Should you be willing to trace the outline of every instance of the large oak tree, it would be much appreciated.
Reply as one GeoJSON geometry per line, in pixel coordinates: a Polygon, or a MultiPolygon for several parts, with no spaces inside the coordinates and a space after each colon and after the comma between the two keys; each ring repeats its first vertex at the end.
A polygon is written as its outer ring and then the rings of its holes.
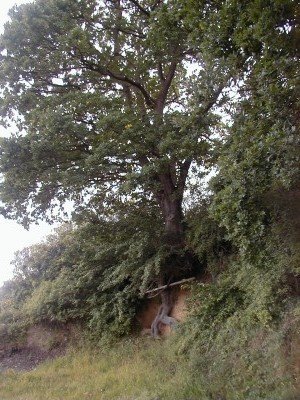
{"type": "MultiPolygon", "coordinates": [[[[1,113],[3,122],[15,121],[19,132],[6,139],[1,139],[0,165],[3,178],[1,184],[2,214],[27,224],[40,218],[49,218],[50,212],[71,199],[74,207],[97,205],[106,210],[115,201],[154,202],[161,217],[163,234],[162,241],[171,255],[162,267],[161,284],[176,276],[176,255],[180,251],[188,257],[185,246],[183,217],[183,199],[191,166],[199,167],[209,161],[217,120],[213,112],[230,77],[228,69],[202,46],[201,18],[205,18],[211,6],[209,2],[145,0],[54,0],[46,1],[39,0],[10,10],[11,22],[7,23],[0,43],[1,51],[0,83],[2,92],[1,113]],[[195,15],[199,20],[197,41],[193,35],[195,15]],[[166,267],[172,261],[173,271],[166,267]]],[[[181,267],[188,264],[181,255],[181,267]]]]}

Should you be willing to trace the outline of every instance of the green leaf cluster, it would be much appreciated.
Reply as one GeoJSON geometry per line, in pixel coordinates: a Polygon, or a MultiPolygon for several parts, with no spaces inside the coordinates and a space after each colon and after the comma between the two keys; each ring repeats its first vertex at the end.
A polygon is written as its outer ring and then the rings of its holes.
{"type": "MultiPolygon", "coordinates": [[[[18,315],[23,315],[22,320],[26,325],[38,322],[52,322],[81,321],[93,331],[96,337],[102,334],[116,336],[126,334],[133,328],[134,318],[144,292],[154,281],[161,268],[161,259],[166,257],[166,250],[161,246],[159,230],[160,222],[150,209],[132,208],[131,213],[120,215],[118,219],[100,220],[91,214],[83,216],[85,222],[75,227],[69,224],[63,225],[42,243],[27,248],[16,254],[12,284],[11,302],[18,315]]],[[[7,323],[3,314],[3,324],[7,323]]]]}

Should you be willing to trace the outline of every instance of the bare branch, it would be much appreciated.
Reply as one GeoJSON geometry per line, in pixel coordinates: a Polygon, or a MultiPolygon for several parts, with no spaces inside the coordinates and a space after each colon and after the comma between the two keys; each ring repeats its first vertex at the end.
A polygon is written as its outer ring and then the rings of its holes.
{"type": "Polygon", "coordinates": [[[153,289],[148,290],[144,293],[147,294],[163,290],[173,286],[176,286],[185,283],[190,282],[195,280],[195,277],[191,277],[191,278],[182,279],[182,280],[165,285],[159,287],[154,289],[153,289]]]}

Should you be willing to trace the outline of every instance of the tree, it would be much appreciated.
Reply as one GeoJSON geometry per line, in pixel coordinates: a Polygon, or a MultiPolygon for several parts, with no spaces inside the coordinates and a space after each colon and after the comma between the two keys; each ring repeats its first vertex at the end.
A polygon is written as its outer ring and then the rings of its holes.
{"type": "Polygon", "coordinates": [[[1,108],[2,122],[9,118],[16,122],[20,132],[1,142],[1,172],[4,178],[1,184],[2,213],[7,217],[19,219],[26,225],[33,220],[49,217],[49,211],[69,199],[76,205],[91,203],[95,199],[107,208],[116,199],[127,201],[151,201],[157,205],[162,216],[164,231],[163,242],[172,250],[185,248],[182,203],[188,175],[192,164],[201,165],[209,160],[212,134],[217,120],[212,112],[230,76],[221,64],[201,55],[201,46],[191,45],[191,26],[185,22],[185,15],[191,5],[189,1],[144,1],[122,0],[92,1],[54,0],[46,3],[41,1],[16,7],[10,11],[11,20],[1,38],[1,81],[2,95],[1,108]],[[187,72],[198,63],[198,72],[187,72]]]}

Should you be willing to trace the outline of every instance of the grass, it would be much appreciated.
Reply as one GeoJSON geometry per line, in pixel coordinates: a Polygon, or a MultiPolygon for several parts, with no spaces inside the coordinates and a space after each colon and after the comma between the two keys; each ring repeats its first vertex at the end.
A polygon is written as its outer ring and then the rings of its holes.
{"type": "Polygon", "coordinates": [[[186,365],[176,363],[176,358],[165,343],[156,342],[147,343],[139,341],[127,341],[110,350],[100,351],[82,350],[71,353],[65,357],[43,364],[34,371],[23,373],[17,373],[11,370],[0,375],[0,400],[83,400],[87,399],[100,400],[118,399],[129,400],[186,399],[192,400],[202,398],[201,389],[192,382],[191,374],[186,365]]]}
{"type": "Polygon", "coordinates": [[[67,356],[51,361],[39,366],[35,371],[20,373],[10,370],[0,374],[0,400],[152,400],[285,400],[299,400],[300,396],[290,385],[289,380],[285,385],[282,376],[276,376],[276,368],[272,359],[268,365],[260,364],[255,372],[255,364],[251,363],[251,369],[243,367],[243,360],[238,360],[236,369],[228,360],[222,362],[223,355],[217,352],[212,360],[207,360],[204,355],[195,354],[197,361],[201,361],[198,365],[191,359],[186,359],[183,355],[179,356],[174,355],[172,340],[155,341],[148,339],[133,339],[124,341],[108,349],[83,348],[71,351],[67,356]]]}

